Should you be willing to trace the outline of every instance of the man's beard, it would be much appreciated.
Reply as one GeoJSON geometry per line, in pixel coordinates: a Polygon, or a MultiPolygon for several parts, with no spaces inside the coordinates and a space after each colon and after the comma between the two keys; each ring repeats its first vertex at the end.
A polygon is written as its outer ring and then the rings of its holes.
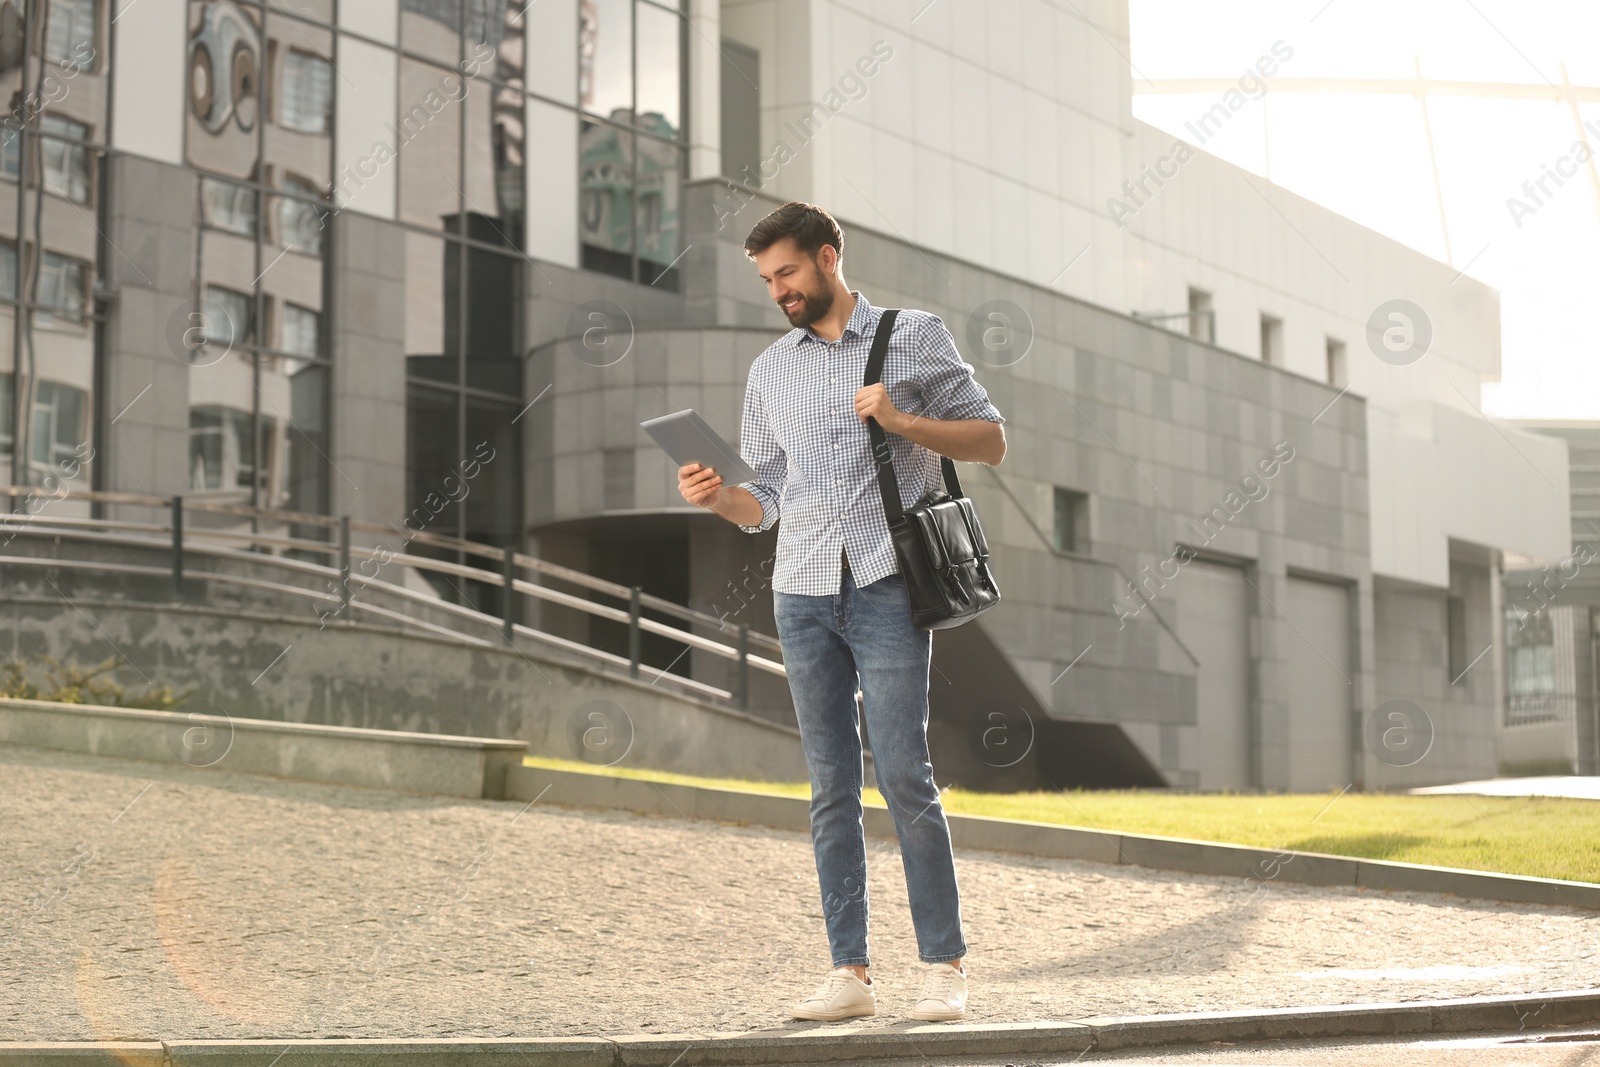
{"type": "Polygon", "coordinates": [[[796,313],[784,312],[792,327],[807,328],[827,315],[831,309],[834,301],[834,293],[825,283],[821,283],[816,291],[812,292],[801,291],[803,302],[796,313]]]}

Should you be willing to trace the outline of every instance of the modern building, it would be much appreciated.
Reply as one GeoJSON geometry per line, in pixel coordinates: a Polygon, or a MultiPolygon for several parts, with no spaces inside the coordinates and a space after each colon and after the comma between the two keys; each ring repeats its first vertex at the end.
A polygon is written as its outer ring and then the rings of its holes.
{"type": "Polygon", "coordinates": [[[1506,693],[1502,729],[1502,764],[1505,769],[1521,773],[1600,774],[1600,694],[1597,690],[1597,643],[1600,639],[1600,482],[1600,423],[1568,420],[1518,420],[1523,429],[1566,441],[1571,482],[1571,542],[1558,557],[1542,559],[1508,556],[1505,574],[1506,693]]]}
{"type": "MultiPolygon", "coordinates": [[[[962,472],[987,526],[1005,602],[976,623],[936,635],[932,731],[942,776],[971,784],[1160,784],[1209,789],[1378,789],[1495,772],[1503,672],[1501,557],[1561,555],[1569,525],[1565,447],[1482,416],[1478,385],[1498,375],[1498,302],[1492,289],[1133,118],[1126,0],[950,0],[894,5],[852,0],[55,0],[47,5],[0,4],[0,67],[16,102],[0,161],[1,383],[0,441],[14,485],[55,477],[94,487],[395,523],[507,546],[770,633],[770,533],[752,537],[681,502],[667,461],[636,424],[690,406],[733,435],[749,362],[787,327],[739,248],[751,224],[784,199],[824,203],[846,229],[845,277],[879,306],[919,306],[941,314],[1008,422],[1005,464],[962,472]],[[476,456],[470,492],[450,488],[476,456]]],[[[652,635],[646,657],[664,669],[729,688],[727,661],[652,635]]],[[[602,648],[627,641],[623,628],[530,603],[523,621],[602,648]]],[[[494,586],[414,578],[442,599],[500,612],[494,586]]],[[[1240,91],[1197,110],[1196,129],[1212,129],[1249,102],[1240,91]]],[[[781,718],[788,694],[769,678],[753,703],[781,718]]],[[[1262,46],[1266,80],[1293,41],[1262,46]]]]}

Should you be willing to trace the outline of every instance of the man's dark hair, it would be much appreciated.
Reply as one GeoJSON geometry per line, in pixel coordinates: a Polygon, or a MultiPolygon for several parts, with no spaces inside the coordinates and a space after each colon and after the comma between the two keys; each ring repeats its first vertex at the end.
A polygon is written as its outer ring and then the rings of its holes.
{"type": "Polygon", "coordinates": [[[785,237],[792,237],[800,250],[813,259],[824,245],[831,245],[842,256],[843,233],[831,214],[819,206],[802,202],[790,202],[774,210],[755,225],[742,246],[747,256],[753,257],[785,237]]]}

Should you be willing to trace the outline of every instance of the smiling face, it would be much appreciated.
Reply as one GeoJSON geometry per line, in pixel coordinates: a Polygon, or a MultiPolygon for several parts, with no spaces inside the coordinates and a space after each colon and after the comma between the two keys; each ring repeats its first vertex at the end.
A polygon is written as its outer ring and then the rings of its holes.
{"type": "Polygon", "coordinates": [[[792,326],[805,328],[822,319],[833,308],[837,276],[838,252],[830,245],[824,245],[814,258],[801,251],[793,237],[785,237],[753,256],[754,260],[771,297],[783,311],[792,326]]]}

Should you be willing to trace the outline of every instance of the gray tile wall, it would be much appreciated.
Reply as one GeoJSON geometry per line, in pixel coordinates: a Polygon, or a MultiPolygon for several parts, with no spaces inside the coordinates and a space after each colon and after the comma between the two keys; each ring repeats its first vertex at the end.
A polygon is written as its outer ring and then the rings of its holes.
{"type": "Polygon", "coordinates": [[[191,171],[135,156],[112,153],[109,162],[110,225],[107,237],[112,250],[105,264],[107,286],[118,290],[118,299],[110,305],[106,327],[106,395],[99,399],[107,420],[97,462],[104,462],[104,484],[119,491],[169,496],[188,490],[189,365],[169,341],[169,320],[187,313],[194,270],[196,180],[191,171]]]}
{"type": "Polygon", "coordinates": [[[342,211],[330,218],[332,286],[330,332],[332,359],[330,470],[331,510],[369,523],[399,523],[406,514],[405,256],[404,229],[394,224],[352,211],[342,211]]]}
{"type": "MultiPolygon", "coordinates": [[[[1376,710],[1387,722],[1406,725],[1388,716],[1387,702],[1404,699],[1422,710],[1421,728],[1432,734],[1432,744],[1415,764],[1408,762],[1414,752],[1397,758],[1369,736],[1367,745],[1372,787],[1389,789],[1490,777],[1497,773],[1497,718],[1500,707],[1492,649],[1454,680],[1450,675],[1445,591],[1420,587],[1379,577],[1374,581],[1373,608],[1378,632],[1376,710]]],[[[1450,595],[1463,597],[1467,621],[1467,660],[1472,661],[1498,636],[1489,631],[1495,620],[1490,592],[1491,570],[1486,566],[1452,559],[1450,595]]]]}

